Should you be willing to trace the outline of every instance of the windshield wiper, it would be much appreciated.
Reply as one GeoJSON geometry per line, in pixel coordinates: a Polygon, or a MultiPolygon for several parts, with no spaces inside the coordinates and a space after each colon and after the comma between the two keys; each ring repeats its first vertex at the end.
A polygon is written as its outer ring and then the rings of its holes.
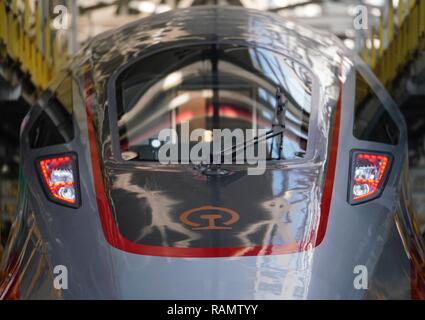
{"type": "MultiPolygon", "coordinates": [[[[280,160],[282,156],[283,146],[283,137],[286,127],[286,114],[288,101],[283,101],[283,96],[280,87],[276,87],[276,108],[275,117],[273,121],[272,127],[273,131],[279,131],[282,133],[278,135],[277,143],[278,149],[278,160],[280,160]]],[[[271,144],[270,151],[270,158],[272,158],[272,153],[273,151],[274,139],[271,144]]]]}
{"type": "MultiPolygon", "coordinates": [[[[274,117],[272,121],[272,130],[267,131],[265,135],[255,137],[245,142],[236,145],[226,149],[222,149],[220,152],[211,154],[211,163],[215,163],[212,161],[218,156],[220,156],[220,160],[227,155],[231,155],[233,160],[239,152],[243,150],[245,151],[248,147],[273,138],[278,137],[277,145],[279,146],[279,156],[278,160],[280,161],[283,147],[283,136],[286,128],[285,124],[287,105],[287,101],[284,102],[280,87],[276,87],[276,109],[274,117]]],[[[274,139],[271,144],[270,153],[270,159],[273,149],[274,139]]]]}

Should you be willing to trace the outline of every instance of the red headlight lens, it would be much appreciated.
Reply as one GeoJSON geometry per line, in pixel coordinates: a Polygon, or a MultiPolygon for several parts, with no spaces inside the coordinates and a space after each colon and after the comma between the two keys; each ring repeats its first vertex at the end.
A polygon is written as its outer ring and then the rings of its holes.
{"type": "Polygon", "coordinates": [[[356,151],[352,153],[351,182],[349,196],[350,194],[350,203],[355,204],[371,200],[379,197],[382,192],[385,180],[388,174],[391,161],[391,155],[386,154],[363,152],[356,151]]]}
{"type": "Polygon", "coordinates": [[[63,156],[45,158],[38,161],[39,168],[45,189],[50,199],[56,202],[72,206],[78,206],[79,202],[79,193],[77,180],[76,163],[76,156],[72,154],[73,155],[61,155],[63,156]]]}

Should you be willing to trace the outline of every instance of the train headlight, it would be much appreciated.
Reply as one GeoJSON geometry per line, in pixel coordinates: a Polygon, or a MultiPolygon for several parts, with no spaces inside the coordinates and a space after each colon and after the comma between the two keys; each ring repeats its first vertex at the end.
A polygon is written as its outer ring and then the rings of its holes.
{"type": "Polygon", "coordinates": [[[38,161],[38,168],[40,173],[44,188],[50,200],[60,204],[75,207],[79,207],[79,190],[77,170],[77,156],[74,154],[67,154],[63,155],[50,157],[45,157],[39,160],[38,161]]]}
{"type": "Polygon", "coordinates": [[[392,158],[389,154],[371,152],[353,151],[351,158],[351,171],[349,197],[350,204],[356,204],[368,201],[376,198],[380,196],[383,190],[386,178],[388,174],[392,158]]]}

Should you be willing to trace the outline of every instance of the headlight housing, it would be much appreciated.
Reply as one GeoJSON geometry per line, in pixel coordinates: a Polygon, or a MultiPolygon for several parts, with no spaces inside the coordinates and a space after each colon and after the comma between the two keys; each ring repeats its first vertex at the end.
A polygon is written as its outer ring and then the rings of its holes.
{"type": "Polygon", "coordinates": [[[49,156],[41,158],[37,161],[37,165],[42,181],[43,187],[49,199],[54,202],[63,205],[73,207],[79,207],[80,203],[80,194],[77,167],[77,155],[73,153],[54,156],[49,156]]]}
{"type": "Polygon", "coordinates": [[[349,194],[349,202],[352,204],[357,204],[369,201],[377,198],[382,194],[392,161],[392,157],[390,154],[366,151],[353,151],[351,155],[350,183],[349,194]]]}

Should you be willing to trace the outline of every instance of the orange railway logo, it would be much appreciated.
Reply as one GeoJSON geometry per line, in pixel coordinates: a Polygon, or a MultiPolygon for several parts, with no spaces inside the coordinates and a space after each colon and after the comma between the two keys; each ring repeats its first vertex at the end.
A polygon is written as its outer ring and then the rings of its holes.
{"type": "Polygon", "coordinates": [[[240,215],[235,211],[227,208],[217,207],[208,205],[200,207],[191,209],[184,212],[180,215],[180,221],[184,224],[190,226],[194,230],[227,230],[232,229],[231,225],[235,224],[240,218],[240,215]],[[193,221],[195,217],[197,220],[193,221]]]}

